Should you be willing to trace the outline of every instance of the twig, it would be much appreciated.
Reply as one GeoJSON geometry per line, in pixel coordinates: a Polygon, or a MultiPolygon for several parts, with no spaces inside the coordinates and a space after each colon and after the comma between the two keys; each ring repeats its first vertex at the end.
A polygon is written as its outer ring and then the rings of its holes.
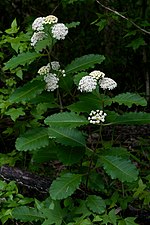
{"type": "Polygon", "coordinates": [[[143,32],[150,35],[150,32],[142,28],[128,18],[124,16],[115,10],[112,9],[102,4],[100,1],[96,0],[96,2],[104,8],[114,13],[124,19],[131,23],[131,24],[143,32]]]}

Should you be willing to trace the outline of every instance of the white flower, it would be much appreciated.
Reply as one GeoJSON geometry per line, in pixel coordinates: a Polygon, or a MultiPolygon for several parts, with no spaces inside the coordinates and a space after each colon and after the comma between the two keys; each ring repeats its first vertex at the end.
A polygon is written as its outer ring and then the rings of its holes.
{"type": "Polygon", "coordinates": [[[38,74],[43,75],[45,75],[49,73],[50,71],[50,67],[48,66],[43,66],[38,70],[38,74]]]}
{"type": "Polygon", "coordinates": [[[99,81],[99,83],[100,87],[104,90],[109,89],[107,90],[112,90],[117,87],[117,83],[112,79],[107,77],[104,77],[103,79],[99,81]]]}
{"type": "Polygon", "coordinates": [[[105,121],[105,117],[108,115],[101,110],[95,110],[97,111],[92,110],[89,115],[88,119],[90,123],[95,124],[99,124],[100,122],[104,122],[105,121]]]}
{"type": "Polygon", "coordinates": [[[37,18],[36,18],[32,24],[32,29],[36,31],[40,31],[44,30],[43,23],[44,17],[39,17],[37,18]]]}
{"type": "Polygon", "coordinates": [[[57,39],[58,40],[66,39],[65,38],[65,37],[68,33],[68,28],[62,23],[58,23],[54,25],[53,25],[52,29],[52,33],[53,37],[57,39]]]}
{"type": "Polygon", "coordinates": [[[34,32],[33,36],[31,38],[31,46],[35,46],[37,42],[44,39],[45,37],[45,33],[41,31],[37,32],[34,32]]]}
{"type": "Polygon", "coordinates": [[[82,92],[91,92],[96,89],[97,84],[97,80],[92,77],[87,75],[88,76],[84,76],[79,82],[79,84],[78,89],[82,92]]]}
{"type": "Polygon", "coordinates": [[[51,64],[52,69],[58,71],[60,69],[60,65],[58,61],[52,61],[51,64]]]}
{"type": "Polygon", "coordinates": [[[94,70],[96,71],[92,71],[89,75],[96,79],[96,80],[103,79],[105,76],[106,75],[102,72],[98,70],[94,70]]]}
{"type": "Polygon", "coordinates": [[[53,15],[48,15],[50,16],[45,17],[43,21],[43,24],[50,24],[57,23],[58,22],[58,18],[57,17],[53,15]]]}
{"type": "Polygon", "coordinates": [[[47,91],[53,91],[58,88],[58,83],[59,79],[56,74],[54,74],[50,73],[46,75],[45,74],[44,79],[46,83],[46,87],[47,91]]]}

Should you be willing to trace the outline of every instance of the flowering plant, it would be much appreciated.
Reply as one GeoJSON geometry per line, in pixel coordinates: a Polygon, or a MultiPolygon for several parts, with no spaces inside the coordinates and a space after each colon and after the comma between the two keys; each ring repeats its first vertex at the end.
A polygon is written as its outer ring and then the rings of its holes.
{"type": "MultiPolygon", "coordinates": [[[[33,33],[29,40],[30,40],[29,46],[17,55],[4,64],[3,71],[9,70],[17,73],[18,69],[23,72],[33,64],[36,65],[35,73],[32,79],[22,86],[12,91],[7,99],[3,100],[5,104],[2,113],[5,115],[9,115],[14,122],[22,123],[22,119],[28,119],[16,140],[15,145],[17,151],[28,151],[31,156],[31,164],[47,162],[57,160],[64,165],[63,170],[59,175],[52,183],[49,190],[50,195],[49,202],[49,209],[45,208],[47,203],[35,205],[37,208],[35,220],[41,220],[46,224],[79,224],[77,216],[78,214],[83,220],[88,218],[93,225],[96,215],[102,215],[102,219],[108,212],[110,207],[114,207],[107,199],[108,195],[113,195],[109,191],[109,181],[114,182],[126,183],[137,182],[138,178],[138,170],[130,159],[131,153],[126,149],[119,146],[115,147],[112,143],[103,140],[103,130],[106,126],[118,124],[135,124],[150,123],[150,114],[133,112],[120,114],[115,110],[113,110],[113,103],[120,105],[125,104],[130,108],[133,104],[145,106],[146,102],[144,98],[137,94],[131,93],[124,93],[115,96],[114,92],[117,87],[117,83],[112,78],[106,77],[104,72],[101,71],[100,65],[105,59],[104,55],[93,54],[85,55],[74,60],[67,65],[62,65],[61,61],[54,57],[53,49],[57,42],[62,41],[69,35],[68,29],[73,27],[78,23],[68,24],[58,23],[58,18],[52,15],[45,17],[39,17],[33,21],[32,27],[33,33]],[[73,197],[77,190],[84,193],[83,200],[73,197]],[[40,66],[39,59],[44,63],[40,66]],[[68,212],[74,216],[68,217],[68,212]]],[[[14,210],[14,218],[20,219],[19,209],[14,210]]],[[[27,212],[32,211],[31,214],[36,210],[29,208],[22,209],[27,212]]],[[[28,221],[32,219],[25,216],[23,221],[28,221]]],[[[116,201],[119,205],[119,194],[116,201]]]]}

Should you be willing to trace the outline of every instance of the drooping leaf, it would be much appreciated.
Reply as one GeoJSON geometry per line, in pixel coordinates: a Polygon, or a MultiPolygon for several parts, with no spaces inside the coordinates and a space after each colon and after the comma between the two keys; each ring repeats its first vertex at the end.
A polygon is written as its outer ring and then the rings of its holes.
{"type": "Polygon", "coordinates": [[[46,118],[44,122],[46,122],[44,123],[50,126],[61,127],[71,127],[69,128],[77,127],[88,124],[89,123],[87,119],[85,117],[81,116],[78,115],[73,112],[61,112],[63,113],[54,114],[46,118]]]}
{"type": "Polygon", "coordinates": [[[37,128],[30,130],[25,133],[25,134],[20,137],[17,138],[16,143],[16,149],[19,151],[26,151],[30,150],[28,151],[34,150],[47,146],[49,144],[49,140],[47,130],[46,128],[37,128]]]}
{"type": "Polygon", "coordinates": [[[7,112],[5,112],[6,115],[10,115],[10,116],[13,121],[17,121],[15,120],[20,116],[26,115],[25,114],[24,109],[22,107],[16,108],[12,108],[14,107],[10,108],[7,112]]]}
{"type": "Polygon", "coordinates": [[[106,123],[107,122],[111,124],[126,124],[130,125],[135,124],[139,125],[144,124],[150,124],[150,113],[140,112],[133,112],[125,113],[122,115],[120,115],[114,112],[111,112],[107,111],[106,123]]]}
{"type": "Polygon", "coordinates": [[[9,61],[5,63],[5,65],[3,69],[5,70],[9,70],[7,69],[11,70],[15,68],[20,65],[24,65],[23,66],[28,63],[29,64],[33,62],[36,58],[41,57],[41,54],[40,53],[32,52],[25,52],[27,53],[22,53],[17,55],[17,56],[12,57],[9,61]]]}
{"type": "Polygon", "coordinates": [[[64,146],[62,147],[61,145],[57,150],[57,154],[58,158],[64,165],[68,165],[68,166],[78,162],[83,156],[85,151],[85,149],[78,147],[74,148],[76,147],[73,148],[69,146],[70,147],[66,146],[68,147],[64,146]]]}
{"type": "Polygon", "coordinates": [[[52,199],[57,200],[63,199],[68,197],[69,195],[70,197],[79,186],[81,182],[81,179],[82,175],[80,174],[65,173],[65,174],[53,181],[50,188],[50,195],[52,199]]]}
{"type": "Polygon", "coordinates": [[[25,102],[30,100],[43,91],[45,86],[45,82],[44,81],[34,80],[35,81],[29,82],[22,87],[17,88],[12,94],[10,97],[10,102],[14,102],[16,103],[20,102],[25,101],[25,102]]]}
{"type": "Polygon", "coordinates": [[[90,54],[89,55],[85,55],[79,58],[77,58],[70,63],[65,69],[66,73],[68,74],[75,73],[81,71],[83,71],[89,68],[94,68],[92,67],[96,64],[101,64],[105,59],[106,58],[102,55],[90,54]]]}
{"type": "Polygon", "coordinates": [[[21,207],[17,207],[13,209],[12,213],[12,217],[16,219],[16,220],[20,220],[24,222],[33,221],[37,221],[43,219],[44,219],[44,218],[43,214],[39,211],[37,209],[26,206],[19,206],[21,207]]]}
{"type": "Polygon", "coordinates": [[[89,195],[86,200],[86,204],[89,209],[93,212],[99,214],[101,214],[105,212],[106,205],[105,204],[104,200],[99,196],[93,195],[89,195]]]}
{"type": "Polygon", "coordinates": [[[52,127],[48,128],[48,133],[50,138],[54,138],[56,142],[58,142],[59,143],[67,146],[68,145],[73,147],[76,146],[80,146],[85,147],[85,139],[81,131],[80,131],[76,129],[72,129],[65,127],[52,127]]]}
{"type": "Polygon", "coordinates": [[[127,159],[123,159],[120,157],[115,156],[111,156],[107,155],[108,156],[102,156],[100,157],[100,161],[101,161],[106,172],[110,175],[112,179],[114,179],[118,178],[120,181],[125,182],[132,182],[136,180],[137,180],[138,176],[138,171],[135,166],[135,165],[131,163],[131,161],[127,159]]]}
{"type": "Polygon", "coordinates": [[[135,93],[131,93],[127,92],[127,93],[120,94],[116,96],[113,98],[112,99],[113,103],[114,102],[120,103],[118,104],[121,105],[123,104],[129,106],[127,107],[132,107],[133,104],[144,106],[148,105],[147,104],[147,102],[145,98],[140,96],[140,95],[135,93]]]}

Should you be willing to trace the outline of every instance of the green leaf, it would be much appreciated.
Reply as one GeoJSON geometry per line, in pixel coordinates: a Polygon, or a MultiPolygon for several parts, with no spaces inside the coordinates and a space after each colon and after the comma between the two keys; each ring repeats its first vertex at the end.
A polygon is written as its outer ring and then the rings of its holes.
{"type": "Polygon", "coordinates": [[[146,44],[143,38],[141,36],[140,38],[134,39],[131,43],[126,46],[127,47],[132,47],[134,51],[135,50],[137,49],[141,46],[147,45],[146,44]]]}
{"type": "Polygon", "coordinates": [[[139,225],[133,221],[137,218],[132,217],[128,217],[124,219],[126,225],[139,225]]]}
{"type": "Polygon", "coordinates": [[[18,220],[20,220],[24,222],[33,221],[37,221],[43,219],[44,219],[44,218],[43,214],[39,211],[37,209],[25,206],[20,206],[22,207],[17,207],[13,209],[12,213],[12,217],[18,220]]]}
{"type": "Polygon", "coordinates": [[[20,102],[25,101],[25,102],[30,100],[36,97],[36,95],[40,94],[43,90],[45,86],[45,82],[43,81],[36,80],[29,82],[22,87],[17,88],[12,94],[10,97],[10,102],[14,102],[16,103],[20,102]]]}
{"type": "Polygon", "coordinates": [[[64,147],[60,146],[57,150],[57,154],[58,158],[64,165],[68,165],[68,166],[78,162],[83,156],[85,152],[85,149],[78,147],[74,148],[63,146],[64,147]]]}
{"type": "Polygon", "coordinates": [[[112,124],[127,124],[131,125],[133,124],[137,125],[146,124],[150,124],[150,113],[140,112],[133,112],[125,113],[122,115],[116,114],[118,113],[110,112],[108,111],[107,113],[106,122],[112,124]]]}
{"type": "Polygon", "coordinates": [[[57,200],[63,199],[68,197],[69,195],[70,197],[79,186],[81,182],[81,178],[82,176],[83,175],[79,174],[66,173],[52,182],[50,189],[50,195],[52,199],[57,200]]]}
{"type": "Polygon", "coordinates": [[[61,126],[64,127],[71,127],[69,128],[77,127],[88,124],[89,123],[87,119],[85,117],[81,116],[78,115],[73,112],[61,112],[63,113],[54,114],[46,118],[44,122],[46,122],[44,123],[50,126],[61,127],[61,126]]]}
{"type": "Polygon", "coordinates": [[[68,145],[73,147],[76,146],[80,146],[85,147],[85,139],[81,131],[79,131],[76,129],[72,129],[65,127],[61,128],[63,127],[50,127],[52,128],[48,128],[48,133],[50,138],[54,138],[56,142],[57,142],[64,145],[68,145]]]}
{"type": "Polygon", "coordinates": [[[32,52],[25,52],[27,53],[22,53],[17,55],[17,56],[12,57],[9,61],[5,63],[5,65],[3,69],[5,70],[9,70],[7,69],[11,70],[15,68],[20,65],[24,65],[23,66],[26,64],[29,64],[35,60],[36,58],[41,57],[41,54],[40,53],[32,52]]]}
{"type": "Polygon", "coordinates": [[[6,33],[9,34],[13,34],[18,32],[19,28],[18,29],[17,24],[16,17],[11,24],[11,28],[5,30],[6,33]]]}
{"type": "Polygon", "coordinates": [[[144,106],[148,105],[147,104],[147,102],[145,98],[140,96],[140,95],[135,93],[131,93],[127,92],[127,93],[120,94],[116,96],[113,98],[112,99],[113,102],[115,102],[119,103],[119,105],[123,104],[129,106],[127,107],[132,107],[133,104],[144,106]]]}
{"type": "Polygon", "coordinates": [[[76,73],[76,72],[85,70],[89,68],[93,68],[95,64],[101,64],[105,59],[106,58],[102,55],[90,54],[88,55],[86,55],[79,58],[77,58],[68,65],[67,66],[65,69],[65,70],[67,74],[76,73]]]}
{"type": "Polygon", "coordinates": [[[125,159],[120,158],[122,157],[112,156],[106,155],[108,156],[101,156],[100,159],[103,164],[103,166],[106,172],[110,175],[112,179],[116,179],[117,177],[120,181],[125,182],[125,181],[129,182],[132,182],[136,180],[137,180],[138,176],[138,171],[135,166],[135,165],[130,162],[132,161],[125,159]]]}
{"type": "Polygon", "coordinates": [[[21,107],[19,108],[12,108],[10,109],[6,112],[5,113],[6,115],[10,115],[11,119],[14,121],[16,121],[17,118],[19,118],[19,116],[23,115],[21,116],[25,115],[24,109],[21,107]]]}
{"type": "Polygon", "coordinates": [[[80,22],[70,22],[72,23],[67,24],[69,23],[65,24],[69,29],[71,28],[75,28],[80,25],[80,22]]]}
{"type": "Polygon", "coordinates": [[[105,212],[105,210],[106,206],[104,201],[101,197],[94,195],[89,195],[86,200],[86,204],[89,209],[93,212],[99,214],[101,214],[105,212]]]}
{"type": "Polygon", "coordinates": [[[17,137],[16,144],[16,149],[19,151],[25,151],[39,149],[39,148],[47,146],[49,144],[49,140],[47,132],[47,129],[45,128],[37,128],[30,130],[25,133],[25,134],[18,138],[17,137]]]}

